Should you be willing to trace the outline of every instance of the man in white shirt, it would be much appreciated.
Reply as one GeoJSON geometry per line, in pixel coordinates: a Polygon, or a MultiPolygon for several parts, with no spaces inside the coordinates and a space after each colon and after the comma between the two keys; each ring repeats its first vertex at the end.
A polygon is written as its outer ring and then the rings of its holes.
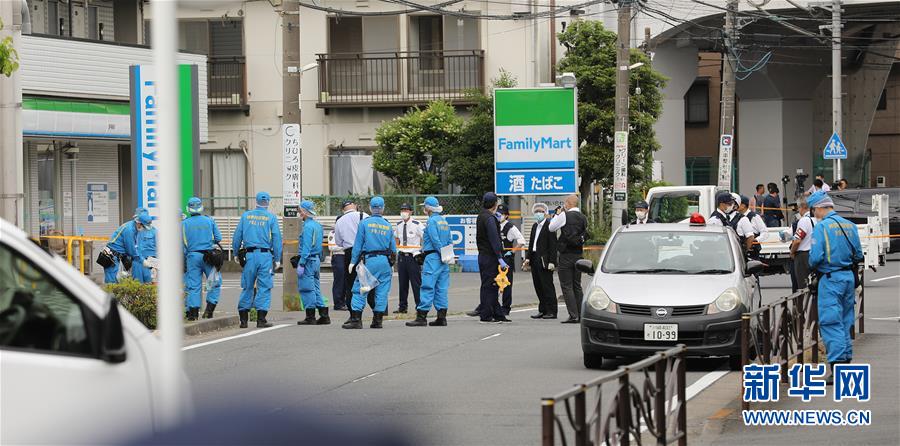
{"type": "Polygon", "coordinates": [[[815,226],[815,221],[810,213],[809,206],[806,199],[801,198],[797,203],[798,208],[801,218],[797,221],[792,240],[790,250],[793,263],[793,270],[794,276],[798,289],[806,288],[808,286],[809,266],[809,253],[812,243],[812,233],[815,226]]]}
{"type": "MultiPolygon", "coordinates": [[[[351,200],[347,200],[342,205],[342,215],[336,220],[334,229],[335,235],[335,243],[339,248],[343,250],[345,263],[344,270],[348,271],[351,260],[353,247],[360,221],[370,216],[365,213],[357,210],[357,205],[351,200]]],[[[350,302],[353,284],[356,279],[355,268],[352,272],[345,275],[343,297],[342,301],[346,304],[350,302]]],[[[374,308],[374,297],[372,297],[373,301],[374,308]]]]}
{"type": "Polygon", "coordinates": [[[726,192],[719,192],[716,196],[716,203],[717,207],[707,220],[707,224],[709,225],[730,226],[731,218],[731,214],[735,209],[736,205],[734,199],[730,193],[726,192]]]}
{"type": "Polygon", "coordinates": [[[583,247],[587,234],[587,219],[578,209],[579,197],[573,194],[566,197],[564,204],[565,210],[559,208],[547,227],[550,232],[559,232],[557,243],[559,252],[558,267],[558,274],[563,294],[565,298],[569,318],[561,323],[572,324],[578,324],[580,320],[580,312],[583,299],[583,293],[581,281],[581,274],[575,267],[575,262],[583,257],[583,247]]]}
{"type": "Polygon", "coordinates": [[[419,306],[422,274],[422,268],[418,260],[422,244],[424,225],[412,217],[412,206],[405,202],[400,208],[401,221],[395,226],[395,237],[398,247],[397,267],[399,283],[399,308],[392,313],[405,315],[408,311],[408,294],[411,285],[416,306],[419,306]]]}
{"type": "Polygon", "coordinates": [[[530,317],[534,319],[556,319],[558,307],[553,277],[553,273],[558,256],[557,241],[556,234],[546,229],[549,222],[546,218],[548,207],[543,203],[536,203],[532,208],[535,221],[533,225],[523,268],[530,268],[535,291],[539,300],[538,312],[530,317]]]}
{"type": "Polygon", "coordinates": [[[761,217],[749,208],[750,201],[749,197],[741,195],[739,208],[735,217],[737,226],[735,227],[736,231],[740,231],[738,235],[741,236],[740,232],[744,233],[745,238],[752,236],[753,240],[746,247],[748,258],[758,260],[761,249],[759,243],[761,235],[767,235],[767,228],[761,217]]]}
{"type": "Polygon", "coordinates": [[[824,179],[824,174],[817,174],[812,184],[805,194],[808,196],[817,191],[821,190],[828,193],[831,189],[828,183],[824,179]]]}

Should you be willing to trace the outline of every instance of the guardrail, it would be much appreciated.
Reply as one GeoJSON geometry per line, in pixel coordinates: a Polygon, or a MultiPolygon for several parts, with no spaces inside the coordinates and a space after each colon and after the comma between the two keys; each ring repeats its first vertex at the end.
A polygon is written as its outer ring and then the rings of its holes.
{"type": "MultiPolygon", "coordinates": [[[[781,364],[781,383],[787,383],[789,368],[794,363],[806,363],[806,350],[810,350],[810,363],[819,363],[819,347],[822,343],[819,333],[817,294],[806,288],[781,298],[754,311],[742,314],[741,323],[741,348],[742,368],[754,360],[760,364],[781,364]]],[[[851,329],[851,337],[855,339],[857,327],[860,333],[864,333],[864,268],[861,268],[861,284],[856,290],[856,323],[851,329]]],[[[742,410],[749,410],[749,403],[742,399],[742,410]]]]}
{"type": "Polygon", "coordinates": [[[568,435],[572,434],[575,446],[608,444],[629,445],[633,438],[641,445],[642,426],[646,426],[647,432],[655,438],[659,446],[677,441],[679,445],[687,445],[685,383],[686,347],[680,344],[675,347],[658,353],[648,358],[619,368],[613,372],[551,397],[542,398],[542,446],[553,446],[558,432],[563,445],[568,445],[568,435]],[[618,381],[614,399],[604,404],[602,384],[618,381]],[[593,392],[595,401],[591,405],[591,414],[587,413],[587,396],[593,392]],[[631,373],[642,373],[644,382],[633,382],[631,373]],[[557,405],[564,405],[565,416],[556,413],[557,405]]]}

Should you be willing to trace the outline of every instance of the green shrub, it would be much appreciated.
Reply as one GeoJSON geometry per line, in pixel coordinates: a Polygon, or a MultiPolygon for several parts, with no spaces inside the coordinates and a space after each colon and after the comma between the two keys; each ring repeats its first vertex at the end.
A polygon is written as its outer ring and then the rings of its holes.
{"type": "Polygon", "coordinates": [[[150,284],[142,284],[136,280],[130,278],[124,280],[117,284],[107,284],[105,288],[120,304],[125,309],[151,330],[155,329],[157,325],[157,286],[150,284]]]}

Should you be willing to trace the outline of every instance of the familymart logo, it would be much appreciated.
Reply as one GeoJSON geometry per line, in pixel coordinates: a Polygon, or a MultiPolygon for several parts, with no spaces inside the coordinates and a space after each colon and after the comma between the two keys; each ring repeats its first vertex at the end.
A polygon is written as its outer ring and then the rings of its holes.
{"type": "Polygon", "coordinates": [[[573,142],[571,137],[560,138],[556,138],[552,136],[548,136],[539,138],[527,137],[518,139],[502,137],[498,138],[497,146],[501,150],[505,150],[516,151],[521,150],[537,152],[544,149],[573,149],[573,142]]]}

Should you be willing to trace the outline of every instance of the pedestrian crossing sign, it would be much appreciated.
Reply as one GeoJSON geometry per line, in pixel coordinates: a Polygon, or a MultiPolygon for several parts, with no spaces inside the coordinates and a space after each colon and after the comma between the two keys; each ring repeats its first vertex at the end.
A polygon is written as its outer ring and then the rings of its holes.
{"type": "Polygon", "coordinates": [[[824,147],[824,159],[846,159],[848,156],[848,151],[837,133],[834,133],[824,147]]]}

